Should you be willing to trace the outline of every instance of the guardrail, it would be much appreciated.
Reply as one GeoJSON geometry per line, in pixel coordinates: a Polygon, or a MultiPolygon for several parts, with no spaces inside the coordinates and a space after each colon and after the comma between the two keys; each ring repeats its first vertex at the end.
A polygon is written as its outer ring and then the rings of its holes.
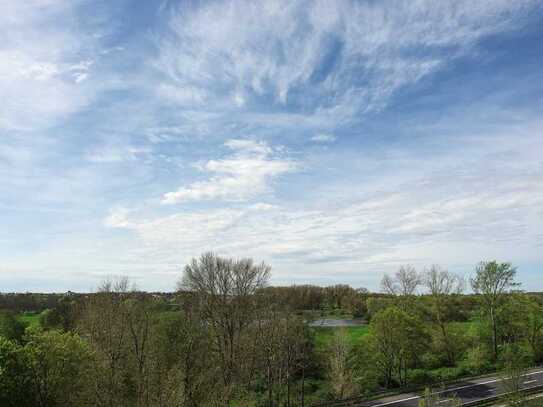
{"type": "MultiPolygon", "coordinates": [[[[502,393],[502,394],[491,396],[487,398],[463,403],[461,407],[470,407],[490,405],[488,404],[503,400],[505,396],[510,393],[502,393]]],[[[532,387],[526,388],[521,390],[521,392],[528,395],[543,392],[543,385],[538,385],[532,387]]]]}
{"type": "MultiPolygon", "coordinates": [[[[372,400],[361,396],[345,399],[333,401],[327,401],[315,404],[311,404],[310,407],[353,407],[357,406],[361,403],[371,403],[372,400]]],[[[503,393],[501,394],[482,399],[467,402],[463,402],[462,407],[472,407],[489,405],[490,403],[502,400],[508,393],[503,393]]],[[[539,385],[531,387],[524,389],[522,389],[521,392],[528,395],[543,392],[543,385],[539,385]]]]}
{"type": "MultiPolygon", "coordinates": [[[[308,407],[347,407],[356,406],[362,403],[369,403],[373,400],[363,396],[358,396],[356,397],[348,398],[346,399],[326,401],[312,404],[308,407]]],[[[375,401],[378,399],[374,399],[375,401]]]]}

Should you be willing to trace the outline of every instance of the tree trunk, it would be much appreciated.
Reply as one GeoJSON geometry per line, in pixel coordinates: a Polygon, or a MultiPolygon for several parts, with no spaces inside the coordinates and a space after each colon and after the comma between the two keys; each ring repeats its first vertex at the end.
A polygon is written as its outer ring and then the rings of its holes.
{"type": "Polygon", "coordinates": [[[497,326],[495,316],[494,307],[491,307],[490,310],[491,317],[492,331],[493,351],[493,360],[496,361],[498,356],[497,332],[497,326]]]}

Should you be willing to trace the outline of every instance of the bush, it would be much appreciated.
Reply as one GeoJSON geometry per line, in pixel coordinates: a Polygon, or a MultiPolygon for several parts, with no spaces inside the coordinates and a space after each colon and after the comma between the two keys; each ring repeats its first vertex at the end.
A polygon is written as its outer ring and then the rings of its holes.
{"type": "Polygon", "coordinates": [[[31,378],[28,360],[22,347],[18,344],[0,336],[0,405],[6,407],[29,407],[33,405],[31,398],[31,394],[28,390],[30,386],[30,382],[31,378]]]}
{"type": "Polygon", "coordinates": [[[447,382],[453,381],[463,376],[467,372],[461,367],[444,367],[442,368],[436,369],[432,371],[432,378],[434,383],[438,383],[447,382]]]}
{"type": "Polygon", "coordinates": [[[421,386],[433,383],[433,378],[431,372],[427,370],[423,369],[411,369],[407,375],[407,384],[414,386],[421,386]]]}
{"type": "Polygon", "coordinates": [[[15,341],[19,343],[21,342],[25,331],[26,325],[18,319],[12,312],[6,311],[0,311],[0,335],[9,340],[15,341]]]}
{"type": "Polygon", "coordinates": [[[478,345],[466,351],[465,358],[461,361],[460,365],[465,371],[472,375],[476,375],[484,373],[492,370],[491,357],[490,353],[486,347],[482,345],[478,345]]]}
{"type": "Polygon", "coordinates": [[[40,402],[46,405],[80,405],[88,388],[86,381],[87,374],[91,369],[92,356],[87,344],[75,333],[62,333],[54,330],[44,331],[37,328],[27,330],[27,342],[23,349],[26,355],[32,378],[30,388],[35,396],[39,396],[40,402]]]}

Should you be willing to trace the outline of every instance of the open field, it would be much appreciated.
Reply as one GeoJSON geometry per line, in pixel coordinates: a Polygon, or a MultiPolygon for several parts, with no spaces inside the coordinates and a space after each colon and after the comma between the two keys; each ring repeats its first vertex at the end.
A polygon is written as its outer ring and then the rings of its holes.
{"type": "Polygon", "coordinates": [[[315,334],[314,341],[315,339],[315,346],[318,351],[324,351],[330,343],[333,338],[334,333],[338,330],[343,330],[346,332],[349,342],[353,345],[362,337],[368,333],[369,329],[368,325],[358,325],[360,326],[338,327],[313,327],[312,329],[315,334]]]}
{"type": "Polygon", "coordinates": [[[19,320],[20,320],[29,326],[35,326],[39,325],[39,321],[40,315],[39,313],[24,313],[19,315],[19,320]]]}
{"type": "MultiPolygon", "coordinates": [[[[316,348],[319,352],[327,349],[326,348],[330,343],[336,330],[344,330],[346,333],[349,341],[351,345],[355,345],[361,338],[369,333],[369,325],[365,324],[356,326],[334,327],[311,327],[315,335],[314,339],[316,348]]],[[[468,334],[474,334],[477,328],[477,323],[472,321],[468,321],[466,322],[454,322],[453,325],[461,329],[468,334]]]]}

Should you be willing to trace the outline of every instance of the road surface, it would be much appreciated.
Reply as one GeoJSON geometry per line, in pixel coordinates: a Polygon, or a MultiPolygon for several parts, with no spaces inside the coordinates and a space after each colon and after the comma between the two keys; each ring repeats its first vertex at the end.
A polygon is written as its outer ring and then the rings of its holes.
{"type": "MultiPolygon", "coordinates": [[[[494,397],[504,393],[502,378],[498,377],[487,377],[463,382],[439,392],[438,392],[442,401],[441,406],[446,407],[451,403],[446,401],[455,395],[458,398],[465,404],[473,403],[494,397]]],[[[421,396],[413,393],[411,394],[405,394],[392,397],[359,403],[352,406],[360,407],[418,407],[421,396]]],[[[522,385],[525,389],[543,386],[543,368],[538,368],[530,371],[523,376],[522,385]]]]}

